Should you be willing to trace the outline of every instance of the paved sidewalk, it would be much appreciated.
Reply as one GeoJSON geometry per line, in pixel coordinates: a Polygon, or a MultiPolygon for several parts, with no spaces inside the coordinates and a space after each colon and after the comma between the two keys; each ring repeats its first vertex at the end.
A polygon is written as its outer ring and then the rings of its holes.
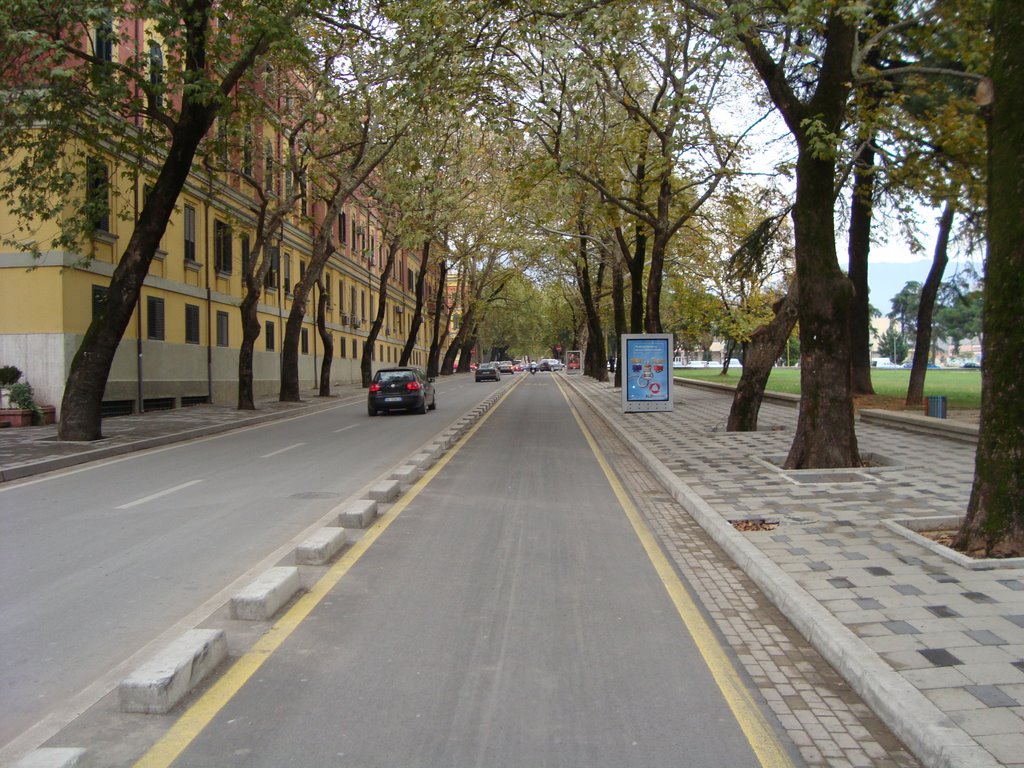
{"type": "MultiPolygon", "coordinates": [[[[584,419],[600,419],[625,440],[678,502],[741,567],[926,766],[966,768],[1003,765],[1024,768],[1024,567],[975,570],[947,559],[932,546],[910,540],[886,521],[963,514],[972,482],[974,445],[863,420],[857,427],[861,451],[877,465],[863,470],[784,472],[778,468],[791,443],[797,409],[768,401],[761,409],[761,432],[737,434],[723,432],[730,401],[727,393],[677,386],[675,411],[668,414],[622,414],[619,391],[583,376],[563,376],[584,402],[584,419]],[[729,521],[764,520],[779,523],[773,530],[740,533],[729,521]]],[[[56,442],[54,427],[0,430],[0,479],[7,480],[144,448],[325,408],[365,396],[356,386],[338,388],[333,399],[307,395],[304,403],[259,402],[257,412],[240,412],[229,406],[204,406],[104,420],[104,440],[85,445],[56,442]]]]}
{"type": "Polygon", "coordinates": [[[677,386],[672,414],[623,414],[619,390],[586,377],[564,377],[591,407],[587,418],[601,417],[633,450],[681,504],[756,583],[917,756],[924,766],[1024,766],[1024,567],[973,570],[943,557],[938,546],[911,541],[886,521],[964,514],[973,477],[974,445],[861,421],[857,428],[860,451],[876,465],[868,469],[784,472],[780,468],[792,440],[797,412],[793,406],[764,403],[758,433],[727,433],[723,430],[731,399],[726,393],[677,386]],[[740,533],[730,520],[764,520],[779,523],[773,530],[740,533]]]}

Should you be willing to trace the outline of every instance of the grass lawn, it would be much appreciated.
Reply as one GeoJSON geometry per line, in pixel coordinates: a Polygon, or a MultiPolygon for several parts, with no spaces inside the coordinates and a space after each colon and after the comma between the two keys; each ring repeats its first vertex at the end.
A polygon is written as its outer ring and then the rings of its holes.
{"type": "MultiPolygon", "coordinates": [[[[979,369],[929,369],[925,379],[925,395],[943,395],[947,397],[947,406],[951,409],[975,410],[980,409],[981,373],[979,369]]],[[[872,384],[876,393],[873,397],[857,398],[858,407],[900,409],[904,407],[910,371],[905,369],[874,369],[872,373],[872,384]]],[[[800,394],[800,368],[774,368],[766,388],[771,391],[800,394]]],[[[731,369],[726,377],[722,377],[720,369],[677,369],[673,372],[676,377],[735,384],[739,379],[741,371],[731,369]]]]}

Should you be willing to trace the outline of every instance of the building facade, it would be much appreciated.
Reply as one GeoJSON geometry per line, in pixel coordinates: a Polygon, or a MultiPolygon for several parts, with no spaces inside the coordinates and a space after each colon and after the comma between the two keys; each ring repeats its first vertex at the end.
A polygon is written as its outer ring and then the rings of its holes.
{"type": "MultiPolygon", "coordinates": [[[[192,170],[143,285],[134,320],[123,336],[103,395],[104,416],[209,403],[237,403],[243,277],[255,236],[257,206],[252,192],[230,168],[248,165],[247,171],[279,195],[298,182],[287,161],[287,141],[270,120],[253,127],[238,145],[223,152],[226,163],[216,170],[192,170]]],[[[415,250],[400,250],[384,296],[380,295],[380,274],[385,258],[385,225],[366,194],[353,194],[336,221],[324,222],[325,209],[303,191],[295,211],[272,238],[271,263],[258,308],[261,332],[254,351],[254,393],[258,399],[278,393],[285,324],[292,306],[292,290],[310,265],[314,234],[320,226],[332,227],[334,250],[305,309],[299,352],[300,387],[303,393],[317,390],[324,350],[314,316],[320,291],[328,295],[324,325],[333,345],[332,384],[361,381],[360,360],[379,302],[385,302],[385,319],[372,352],[374,368],[398,362],[408,337],[419,271],[428,268],[415,250]]],[[[0,365],[16,365],[32,386],[37,403],[60,406],[71,362],[95,313],[105,299],[110,278],[131,235],[160,158],[124,160],[98,143],[67,146],[67,153],[87,153],[80,194],[102,196],[91,235],[78,251],[0,252],[0,365]]],[[[409,364],[426,366],[432,323],[424,317],[409,364]]],[[[49,242],[57,227],[36,221],[37,243],[49,242]]],[[[10,233],[17,226],[11,211],[0,208],[0,229],[10,233]]],[[[129,26],[120,45],[132,45],[129,26]]]]}

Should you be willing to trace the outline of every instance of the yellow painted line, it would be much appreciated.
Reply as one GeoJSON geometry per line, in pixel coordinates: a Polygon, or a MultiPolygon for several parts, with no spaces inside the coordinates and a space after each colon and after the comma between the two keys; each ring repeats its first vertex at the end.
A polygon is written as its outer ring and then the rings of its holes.
{"type": "Polygon", "coordinates": [[[566,393],[560,381],[557,385],[570,408],[578,425],[663,584],[683,623],[696,645],[760,764],[765,768],[793,768],[793,764],[723,648],[646,524],[566,393]]]}
{"type": "Polygon", "coordinates": [[[135,764],[134,768],[168,768],[200,734],[221,710],[301,624],[405,509],[449,462],[518,385],[519,379],[502,396],[435,465],[431,468],[382,516],[336,562],[266,633],[215,682],[135,764]]]}

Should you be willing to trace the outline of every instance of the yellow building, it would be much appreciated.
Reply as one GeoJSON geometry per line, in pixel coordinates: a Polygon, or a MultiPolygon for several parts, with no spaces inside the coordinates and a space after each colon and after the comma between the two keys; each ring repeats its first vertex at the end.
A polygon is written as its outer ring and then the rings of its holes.
{"type": "MultiPolygon", "coordinates": [[[[211,402],[231,404],[237,401],[238,358],[242,332],[239,308],[243,293],[242,264],[248,257],[254,228],[253,206],[239,186],[193,173],[179,200],[142,289],[135,319],[122,338],[103,396],[104,416],[211,402]]],[[[94,161],[105,165],[110,188],[110,214],[101,222],[88,245],[94,257],[85,263],[82,253],[43,251],[38,259],[27,253],[0,253],[0,365],[16,365],[34,389],[36,402],[59,406],[70,364],[121,255],[146,190],[146,172],[125,173],[107,158],[94,161]]],[[[377,306],[384,245],[376,213],[357,198],[349,201],[336,225],[337,247],[321,277],[330,297],[325,323],[334,343],[331,383],[359,382],[362,349],[377,306]]],[[[255,348],[253,385],[257,398],[277,395],[284,329],[291,306],[291,287],[300,280],[311,257],[312,234],[300,217],[293,217],[274,244],[276,258],[258,309],[262,331],[255,348]]],[[[418,252],[401,251],[387,290],[386,318],[374,349],[374,367],[398,363],[415,305],[415,280],[422,266],[418,252]]],[[[310,297],[301,334],[299,375],[302,392],[311,394],[317,386],[324,348],[314,323],[316,296],[310,297]]],[[[410,364],[427,365],[430,322],[424,320],[410,364]]],[[[0,209],[0,228],[10,232],[14,222],[9,213],[0,209]]],[[[39,228],[39,242],[48,242],[46,226],[39,228]]]]}

